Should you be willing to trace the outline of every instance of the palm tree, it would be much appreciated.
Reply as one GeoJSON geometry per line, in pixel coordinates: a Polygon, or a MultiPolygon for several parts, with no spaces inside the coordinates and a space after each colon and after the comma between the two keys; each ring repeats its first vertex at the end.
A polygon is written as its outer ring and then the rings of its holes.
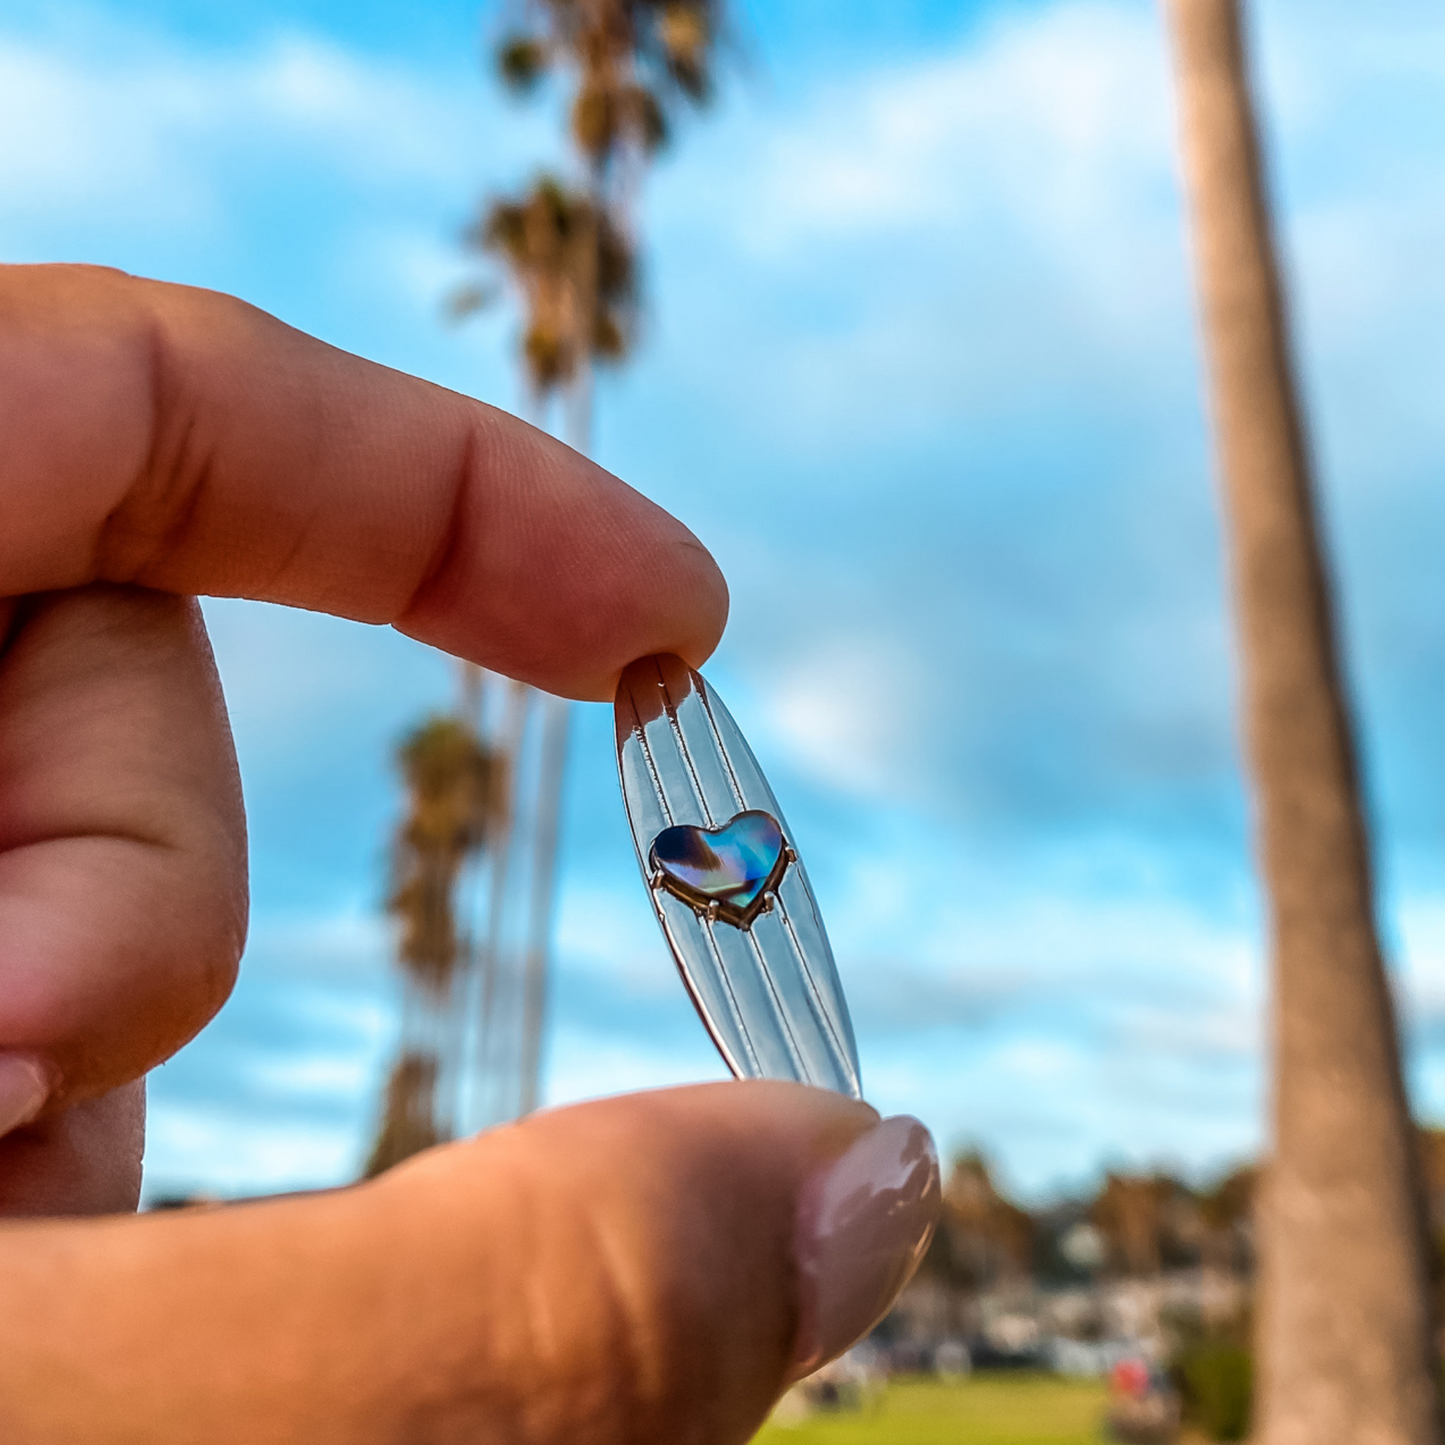
{"type": "Polygon", "coordinates": [[[608,180],[632,156],[649,154],[666,141],[678,105],[701,105],[711,97],[722,10],[718,0],[533,0],[522,8],[497,50],[498,69],[505,83],[519,91],[530,91],[547,71],[567,70],[573,86],[568,125],[573,143],[595,176],[608,180]]]}
{"type": "Polygon", "coordinates": [[[1197,1209],[1202,1234],[1200,1245],[1202,1261],[1206,1268],[1225,1275],[1239,1275],[1252,1267],[1254,1206],[1260,1173],[1254,1165],[1245,1164],[1233,1169],[1197,1196],[1197,1209]]]}
{"type": "MultiPolygon", "coordinates": [[[[468,249],[503,269],[523,313],[521,359],[536,418],[545,423],[553,399],[565,402],[564,438],[580,452],[590,450],[594,365],[625,361],[636,333],[639,292],[634,236],[634,203],[645,163],[667,139],[678,107],[702,105],[711,95],[720,5],[711,0],[535,0],[520,9],[497,49],[498,73],[513,90],[530,91],[547,72],[560,74],[572,87],[567,127],[585,179],[577,186],[545,173],[519,196],[494,198],[463,236],[468,249]]],[[[566,704],[538,699],[541,760],[529,809],[532,830],[525,942],[518,958],[506,955],[501,936],[506,866],[494,861],[491,936],[483,946],[478,1068],[491,1119],[529,1110],[537,1104],[547,988],[547,961],[568,728],[566,704]]],[[[472,284],[454,293],[452,311],[462,317],[490,300],[489,286],[472,284]]],[[[513,845],[501,836],[495,845],[501,859],[513,845]]]]}
{"type": "MultiPolygon", "coordinates": [[[[573,394],[568,441],[585,451],[590,441],[590,371],[593,360],[624,360],[631,336],[630,324],[636,301],[634,250],[635,203],[645,163],[669,138],[678,109],[704,105],[712,96],[721,12],[720,0],[531,0],[520,6],[495,52],[499,76],[510,89],[527,94],[548,74],[559,74],[571,87],[567,131],[585,176],[585,197],[544,176],[525,198],[495,201],[465,238],[474,250],[502,254],[522,296],[527,317],[525,359],[535,393],[543,404],[554,390],[573,394]],[[549,265],[552,287],[538,287],[535,267],[549,223],[571,237],[566,266],[549,265]],[[537,223],[538,235],[517,246],[524,220],[537,223]],[[537,355],[531,348],[541,338],[547,343],[537,355]],[[609,314],[620,301],[623,317],[609,314]]],[[[481,299],[486,293],[473,286],[461,293],[465,302],[481,299]]]]}
{"type": "Polygon", "coordinates": [[[1370,853],[1319,530],[1309,454],[1299,409],[1236,0],[1169,0],[1180,93],[1181,125],[1244,677],[1244,708],[1270,928],[1273,1008],[1273,1145],[1256,1222],[1259,1263],[1257,1439],[1264,1445],[1426,1444],[1441,1438],[1419,1166],[1402,1080],[1395,1021],[1374,916],[1370,853]]]}
{"type": "MultiPolygon", "coordinates": [[[[468,248],[500,263],[518,298],[524,318],[520,352],[534,414],[544,420],[552,399],[560,394],[568,404],[565,435],[574,448],[587,451],[591,426],[591,369],[595,361],[619,362],[626,356],[635,332],[637,294],[635,261],[630,240],[594,188],[580,189],[545,173],[522,196],[495,198],[463,236],[468,248]]],[[[535,1108],[539,1098],[542,1037],[545,1025],[549,942],[568,731],[567,704],[524,688],[513,697],[523,709],[537,713],[541,755],[530,805],[514,809],[511,816],[529,815],[532,831],[529,867],[509,866],[518,841],[500,834],[493,859],[488,934],[480,952],[480,1014],[474,1060],[481,1120],[491,1123],[535,1108]],[[526,892],[525,940],[519,952],[507,946],[507,913],[526,892]]],[[[486,287],[470,286],[453,296],[453,314],[464,316],[488,300],[486,287]]],[[[525,721],[505,750],[514,759],[527,731],[525,721]]]]}
{"type": "MultiPolygon", "coordinates": [[[[612,215],[588,192],[572,187],[545,173],[519,198],[496,198],[463,237],[469,248],[501,262],[522,303],[525,319],[521,348],[524,369],[535,404],[541,413],[552,396],[573,387],[594,358],[614,363],[626,357],[635,329],[637,292],[635,263],[631,243],[612,215]]],[[[485,292],[472,286],[454,298],[453,311],[464,315],[484,303],[485,292]]]]}
{"type": "Polygon", "coordinates": [[[1090,1219],[1105,1241],[1109,1262],[1118,1272],[1137,1277],[1153,1277],[1163,1269],[1171,1222],[1171,1208],[1183,1191],[1178,1182],[1163,1175],[1128,1175],[1109,1171],[1103,1188],[1090,1208],[1090,1219]]]}
{"type": "Polygon", "coordinates": [[[456,903],[458,879],[469,860],[475,858],[503,819],[503,760],[484,747],[471,727],[455,717],[434,717],[415,730],[398,749],[398,762],[408,785],[409,809],[391,848],[393,881],[387,907],[400,925],[398,955],[405,979],[401,1047],[387,1085],[380,1128],[364,1171],[368,1177],[449,1136],[457,1062],[458,965],[467,946],[459,930],[456,903]]]}
{"type": "Polygon", "coordinates": [[[976,1150],[955,1158],[944,1192],[943,1247],[949,1251],[954,1274],[976,1290],[1026,1278],[1032,1268],[1035,1226],[1030,1215],[1000,1194],[985,1158],[976,1150]]]}

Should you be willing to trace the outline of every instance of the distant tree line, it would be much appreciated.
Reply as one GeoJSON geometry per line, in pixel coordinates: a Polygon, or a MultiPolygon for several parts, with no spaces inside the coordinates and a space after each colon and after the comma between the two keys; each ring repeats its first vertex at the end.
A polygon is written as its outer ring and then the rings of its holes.
{"type": "MultiPolygon", "coordinates": [[[[943,1218],[919,1274],[963,1291],[984,1292],[1027,1281],[1060,1287],[1099,1278],[1149,1278],[1173,1270],[1209,1268],[1249,1279],[1254,1269],[1254,1213],[1262,1171],[1254,1161],[1238,1164],[1205,1185],[1194,1184],[1163,1168],[1134,1173],[1109,1169],[1093,1192],[1030,1207],[1008,1196],[983,1153],[972,1149],[954,1157],[945,1184],[943,1218]]],[[[1442,1319],[1445,1315],[1445,1127],[1420,1126],[1417,1131],[1421,1175],[1425,1182],[1431,1235],[1439,1263],[1442,1319]]]]}
{"type": "Polygon", "coordinates": [[[955,1158],[945,1186],[943,1218],[920,1273],[961,1291],[984,1292],[1024,1282],[1062,1286],[1103,1277],[1150,1277],[1165,1271],[1205,1266],[1247,1276],[1254,1266],[1250,1236],[1258,1168],[1252,1164],[1239,1165],[1208,1186],[1198,1187],[1165,1170],[1137,1174],[1109,1170],[1093,1194],[1030,1208],[1009,1198],[999,1187],[985,1158],[976,1151],[955,1158]]]}

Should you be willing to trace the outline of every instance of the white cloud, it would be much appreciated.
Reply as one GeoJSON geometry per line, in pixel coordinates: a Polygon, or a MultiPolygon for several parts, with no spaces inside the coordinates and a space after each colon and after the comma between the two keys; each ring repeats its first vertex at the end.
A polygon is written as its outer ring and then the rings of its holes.
{"type": "Polygon", "coordinates": [[[330,1187],[354,1178],[360,1159],[353,1134],[328,1124],[317,1124],[245,1108],[242,1100],[240,1108],[224,1109],[209,1103],[189,1107],[179,1104],[151,1112],[148,1122],[146,1193],[148,1199],[176,1194],[213,1193],[223,1196],[330,1187]]]}
{"type": "MultiPolygon", "coordinates": [[[[1197,410],[1193,323],[1177,184],[1169,61],[1156,7],[1119,3],[1065,3],[1000,13],[950,52],[881,65],[726,122],[656,187],[664,308],[677,335],[713,338],[674,357],[766,444],[842,459],[861,442],[884,445],[954,422],[1044,414],[1061,406],[1121,417],[1142,436],[1163,432],[1177,451],[1180,422],[1197,410]],[[749,279],[743,295],[715,281],[737,266],[749,279]]],[[[1287,255],[1299,264],[1299,308],[1311,357],[1350,374],[1329,400],[1339,406],[1361,385],[1373,405],[1403,388],[1409,403],[1413,454],[1441,440],[1433,384],[1445,355],[1445,271],[1432,262],[1445,243],[1445,132],[1428,57],[1440,54],[1438,17],[1428,5],[1393,5],[1384,13],[1278,3],[1267,8],[1262,39],[1263,111],[1278,154],[1287,255]],[[1406,342],[1421,364],[1380,366],[1406,342]]]]}
{"type": "Polygon", "coordinates": [[[649,995],[672,991],[677,985],[673,965],[668,959],[654,917],[640,886],[621,892],[579,879],[563,896],[555,931],[555,947],[572,970],[607,981],[634,994],[649,995]]]}
{"type": "Polygon", "coordinates": [[[733,344],[686,356],[703,385],[747,393],[738,413],[784,440],[825,454],[938,425],[941,417],[1016,415],[1069,387],[1075,398],[1158,396],[1161,384],[1187,377],[1189,312],[1175,189],[1166,59],[1154,10],[1123,4],[1067,3],[1000,16],[950,52],[868,70],[733,123],[729,133],[701,140],[700,160],[659,183],[657,212],[664,265],[665,304],[688,318],[687,334],[735,335],[745,322],[756,329],[733,344]],[[775,315],[736,314],[737,297],[707,284],[718,268],[705,237],[723,237],[770,307],[786,308],[794,324],[779,329],[775,315]],[[724,364],[742,348],[757,355],[762,370],[729,379],[724,364]]]}
{"type": "Polygon", "coordinates": [[[805,654],[793,653],[777,672],[763,699],[764,726],[800,769],[830,786],[865,795],[883,795],[903,781],[911,788],[915,735],[925,726],[931,698],[927,672],[903,643],[889,637],[852,634],[823,639],[805,654]]]}
{"type": "Polygon", "coordinates": [[[284,164],[300,154],[349,172],[357,182],[466,185],[473,173],[471,134],[482,114],[481,87],[443,88],[412,72],[359,56],[315,37],[295,32],[241,53],[190,51],[133,36],[116,50],[95,53],[62,48],[43,40],[0,36],[0,130],[8,139],[0,154],[0,184],[7,194],[7,208],[50,213],[62,207],[114,222],[117,203],[151,219],[214,206],[218,150],[284,164]]]}
{"type": "Polygon", "coordinates": [[[961,50],[871,74],[810,97],[803,113],[764,142],[757,213],[775,220],[767,238],[796,247],[834,239],[841,233],[909,232],[981,217],[1001,207],[1036,221],[1052,239],[1091,220],[1112,225],[1120,193],[1133,191],[1168,162],[1170,136],[1161,44],[1151,14],[1132,7],[1089,3],[1055,5],[1039,13],[998,18],[961,50]]]}
{"type": "Polygon", "coordinates": [[[551,1046],[555,1061],[548,1071],[547,1105],[558,1106],[635,1090],[671,1087],[728,1078],[728,1073],[719,1055],[705,1037],[699,1024],[694,1048],[640,1047],[635,1043],[615,1044],[594,1034],[578,1035],[564,1029],[556,1034],[551,1046]]]}

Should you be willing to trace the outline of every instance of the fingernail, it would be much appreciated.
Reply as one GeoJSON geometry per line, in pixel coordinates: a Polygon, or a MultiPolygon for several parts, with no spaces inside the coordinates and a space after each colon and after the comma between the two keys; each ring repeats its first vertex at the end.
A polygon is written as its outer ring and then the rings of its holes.
{"type": "Polygon", "coordinates": [[[941,1196],[937,1155],[929,1131],[916,1119],[900,1115],[880,1122],[805,1186],[797,1214],[795,1248],[800,1274],[800,1322],[792,1379],[800,1379],[857,1341],[882,1318],[915,1270],[930,1241],[940,1212],[941,1196]]]}
{"type": "Polygon", "coordinates": [[[38,1060],[27,1054],[0,1052],[0,1136],[33,1120],[42,1109],[50,1093],[51,1085],[47,1072],[38,1060]]]}

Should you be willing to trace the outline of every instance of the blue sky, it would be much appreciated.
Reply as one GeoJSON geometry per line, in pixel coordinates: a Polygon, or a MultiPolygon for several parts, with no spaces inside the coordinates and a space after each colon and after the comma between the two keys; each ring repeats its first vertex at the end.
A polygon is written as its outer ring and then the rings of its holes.
{"type": "MultiPolygon", "coordinates": [[[[1128,0],[966,5],[798,0],[745,11],[726,103],[685,130],[646,193],[650,311],[636,364],[600,387],[599,459],[688,521],[724,563],[734,616],[710,675],[753,740],[806,850],[857,1021],[865,1080],[881,1108],[917,1112],[947,1144],[982,1143],[1015,1186],[1036,1195],[1083,1180],[1104,1163],[1166,1161],[1203,1173],[1258,1146],[1263,1106],[1260,926],[1232,715],[1234,680],[1175,169],[1167,60],[1155,8],[1128,0]]],[[[506,406],[518,401],[505,313],[460,331],[440,324],[440,298],[464,274],[455,239],[477,197],[526,175],[555,149],[550,116],[501,100],[477,64],[486,23],[475,4],[259,0],[246,6],[9,4],[0,29],[0,260],[91,260],[235,292],[331,342],[506,406]]],[[[1445,509],[1445,109],[1445,23],[1429,3],[1269,0],[1255,10],[1273,168],[1379,842],[1384,920],[1408,1019],[1413,1090],[1423,1113],[1445,1116],[1445,509]]],[[[399,807],[388,751],[406,724],[450,695],[447,663],[389,632],[226,601],[208,606],[251,803],[256,920],[240,987],[218,1022],[154,1078],[150,1186],[240,1192],[340,1181],[360,1159],[393,1026],[386,930],[378,912],[385,838],[399,807]]],[[[548,1097],[555,1101],[721,1073],[653,930],[620,812],[605,708],[581,708],[572,760],[548,1097]]]]}

